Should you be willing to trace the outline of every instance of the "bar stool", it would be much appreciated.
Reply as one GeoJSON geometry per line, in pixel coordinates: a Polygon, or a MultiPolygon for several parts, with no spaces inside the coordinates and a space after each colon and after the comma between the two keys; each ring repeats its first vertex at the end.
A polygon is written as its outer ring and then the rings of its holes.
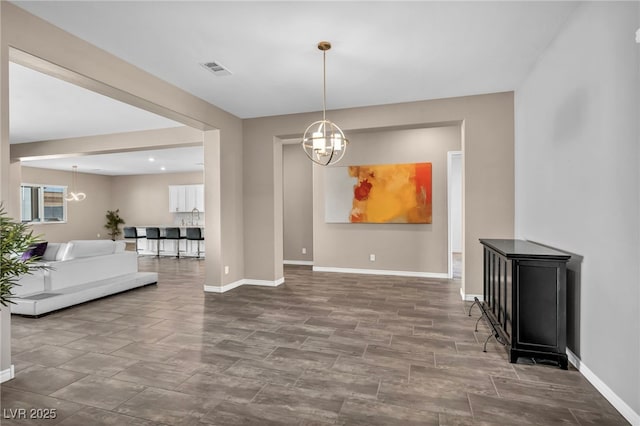
{"type": "Polygon", "coordinates": [[[190,241],[197,241],[197,255],[199,259],[200,257],[200,241],[202,241],[205,239],[202,235],[201,228],[187,228],[186,231],[186,239],[190,241]]]}
{"type": "Polygon", "coordinates": [[[180,249],[180,240],[185,239],[185,236],[181,236],[180,233],[180,228],[176,227],[169,227],[165,229],[165,239],[168,240],[174,240],[176,245],[176,257],[179,258],[180,249]]]}
{"type": "Polygon", "coordinates": [[[145,238],[145,236],[138,236],[136,227],[124,227],[123,231],[124,231],[124,240],[133,239],[135,240],[135,248],[137,254],[139,252],[138,245],[138,239],[145,238]]]}
{"type": "Polygon", "coordinates": [[[157,244],[157,257],[159,257],[160,251],[160,240],[164,240],[165,238],[166,237],[160,235],[160,229],[157,227],[148,227],[150,228],[146,228],[146,238],[149,240],[155,240],[157,241],[156,246],[157,244]]]}

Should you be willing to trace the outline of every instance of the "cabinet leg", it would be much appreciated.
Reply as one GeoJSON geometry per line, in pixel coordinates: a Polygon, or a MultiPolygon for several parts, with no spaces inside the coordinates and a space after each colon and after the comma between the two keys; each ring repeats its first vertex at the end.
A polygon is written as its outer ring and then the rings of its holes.
{"type": "Polygon", "coordinates": [[[474,305],[475,306],[477,304],[479,305],[480,302],[478,298],[477,297],[473,298],[475,299],[471,306],[469,308],[468,312],[468,316],[471,316],[471,312],[474,305]]]}
{"type": "Polygon", "coordinates": [[[560,356],[558,361],[559,363],[560,368],[564,370],[568,370],[568,358],[565,354],[564,356],[560,356]]]}
{"type": "Polygon", "coordinates": [[[493,337],[494,337],[494,335],[493,333],[489,335],[486,339],[483,346],[483,352],[487,353],[486,347],[489,340],[493,337]]]}
{"type": "Polygon", "coordinates": [[[481,315],[476,322],[475,327],[475,332],[478,332],[478,325],[480,321],[483,317],[483,315],[481,315]]]}

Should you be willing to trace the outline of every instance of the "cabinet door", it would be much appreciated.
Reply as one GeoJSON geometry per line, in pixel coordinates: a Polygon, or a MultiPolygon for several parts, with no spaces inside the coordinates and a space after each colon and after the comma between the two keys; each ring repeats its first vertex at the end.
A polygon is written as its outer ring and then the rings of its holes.
{"type": "Polygon", "coordinates": [[[205,210],[204,195],[204,185],[200,184],[201,185],[195,185],[196,189],[195,191],[196,199],[196,207],[200,212],[204,212],[205,210]]]}
{"type": "Polygon", "coordinates": [[[204,213],[204,185],[200,184],[195,184],[193,185],[169,185],[169,212],[186,212],[190,213],[195,208],[204,213]]]}
{"type": "Polygon", "coordinates": [[[185,191],[185,211],[190,212],[195,208],[197,208],[196,205],[196,190],[195,185],[185,185],[183,187],[185,191]]]}
{"type": "Polygon", "coordinates": [[[179,197],[178,192],[179,194],[179,187],[174,185],[169,185],[169,212],[179,212],[179,200],[178,202],[179,197]]]}
{"type": "Polygon", "coordinates": [[[547,350],[558,347],[558,330],[559,326],[558,303],[558,296],[560,292],[558,285],[558,267],[550,262],[545,263],[530,261],[520,261],[517,267],[518,317],[518,343],[521,347],[528,344],[532,350],[547,350]]]}
{"type": "Polygon", "coordinates": [[[186,197],[186,191],[184,185],[169,185],[169,212],[182,212],[191,211],[191,209],[187,210],[186,197]]]}

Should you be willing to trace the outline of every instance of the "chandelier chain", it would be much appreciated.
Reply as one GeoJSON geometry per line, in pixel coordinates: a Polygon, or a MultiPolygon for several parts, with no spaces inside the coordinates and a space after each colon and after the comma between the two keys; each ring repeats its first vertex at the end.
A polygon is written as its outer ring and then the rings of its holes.
{"type": "Polygon", "coordinates": [[[326,121],[326,50],[323,50],[323,121],[326,121]]]}

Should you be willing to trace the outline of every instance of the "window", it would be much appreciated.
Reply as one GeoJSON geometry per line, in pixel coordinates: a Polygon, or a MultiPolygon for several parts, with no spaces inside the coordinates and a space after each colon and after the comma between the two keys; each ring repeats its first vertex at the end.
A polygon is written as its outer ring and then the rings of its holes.
{"type": "Polygon", "coordinates": [[[66,222],[66,203],[65,198],[66,190],[66,186],[45,185],[21,184],[21,218],[22,222],[56,223],[66,222]]]}

